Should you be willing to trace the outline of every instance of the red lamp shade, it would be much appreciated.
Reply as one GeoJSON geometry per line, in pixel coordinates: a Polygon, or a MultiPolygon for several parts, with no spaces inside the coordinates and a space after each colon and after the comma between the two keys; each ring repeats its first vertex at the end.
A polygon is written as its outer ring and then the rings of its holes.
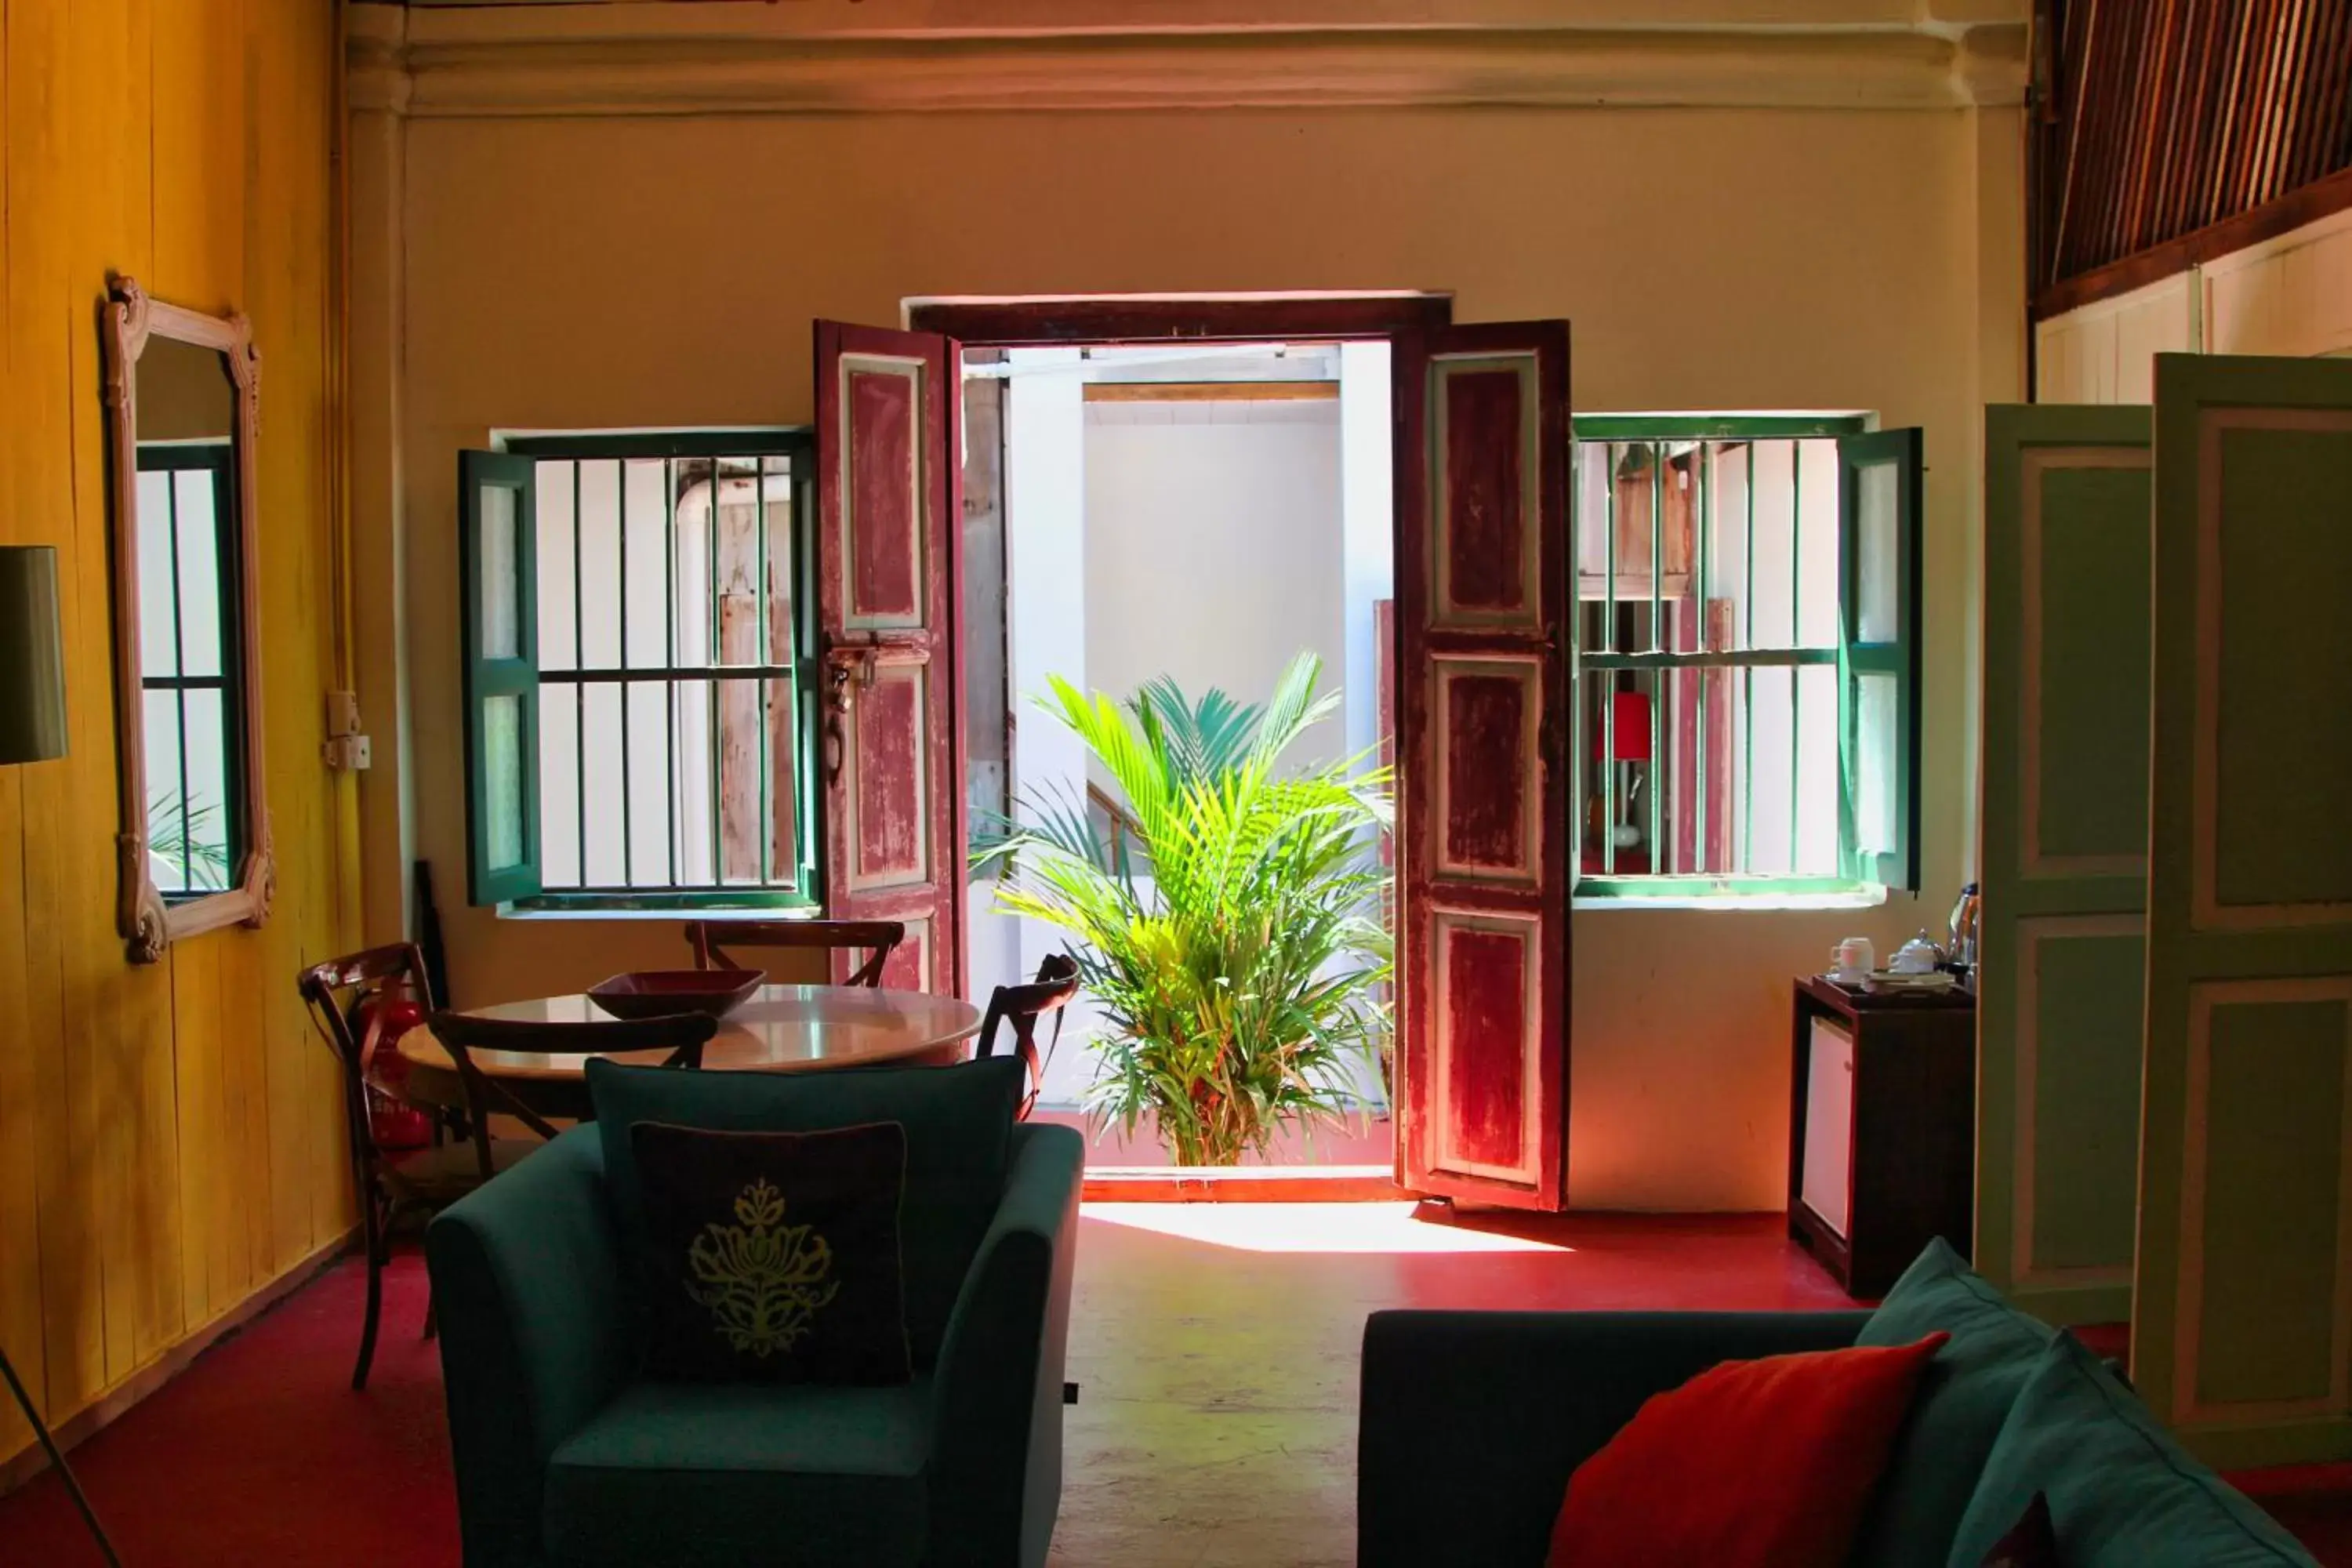
{"type": "MultiPolygon", "coordinates": [[[[1652,723],[1650,698],[1642,692],[1622,690],[1612,694],[1613,719],[1613,759],[1618,762],[1648,762],[1652,760],[1652,723]]],[[[1606,749],[1611,742],[1607,725],[1596,725],[1593,740],[1593,756],[1607,761],[1606,749]]]]}

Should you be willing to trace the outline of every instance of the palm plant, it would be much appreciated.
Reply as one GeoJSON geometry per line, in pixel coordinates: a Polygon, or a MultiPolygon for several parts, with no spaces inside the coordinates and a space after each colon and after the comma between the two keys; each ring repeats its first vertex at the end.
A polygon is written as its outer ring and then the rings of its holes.
{"type": "Polygon", "coordinates": [[[184,810],[178,791],[167,790],[150,798],[148,833],[150,851],[181,874],[179,879],[187,889],[215,890],[227,887],[228,859],[225,837],[215,830],[220,811],[216,804],[201,797],[191,797],[184,810]]]}
{"type": "Polygon", "coordinates": [[[1373,850],[1391,817],[1385,769],[1357,773],[1363,757],[1284,770],[1277,762],[1287,746],[1338,707],[1338,695],[1316,695],[1319,660],[1303,654],[1285,671],[1266,706],[1242,705],[1214,689],[1195,703],[1165,678],[1120,704],[1055,679],[1038,705],[1070,728],[1118,786],[1125,832],[1107,842],[1084,798],[1066,792],[1024,795],[1024,813],[974,858],[1002,869],[996,908],[1046,921],[1072,936],[1082,984],[1109,1026],[1099,1044],[1107,1069],[1090,1091],[1089,1110],[1129,1131],[1149,1112],[1179,1164],[1229,1165],[1266,1148],[1285,1122],[1328,1123],[1345,1119],[1352,1064],[1373,1059],[1386,1036],[1391,942],[1380,917],[1385,879],[1373,850]]]}

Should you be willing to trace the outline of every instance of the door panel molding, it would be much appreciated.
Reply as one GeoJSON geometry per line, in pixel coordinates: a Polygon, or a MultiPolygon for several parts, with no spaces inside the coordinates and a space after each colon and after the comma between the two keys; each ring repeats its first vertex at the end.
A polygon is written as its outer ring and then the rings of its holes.
{"type": "MultiPolygon", "coordinates": [[[[2181,1422],[2201,1425],[2324,1421],[2352,1407],[2352,974],[2294,979],[2206,982],[2190,984],[2186,1092],[2183,1099],[2178,1328],[2174,1347],[2174,1381],[2181,1422]],[[2330,1328],[2321,1358],[2324,1389],[2305,1397],[2229,1399],[2207,1395],[2204,1321],[2209,1294],[2209,1192],[2212,1176],[2210,1142],[2214,1111],[2215,1018],[2221,1009],[2299,1003],[2335,1004],[2340,1013],[2335,1188],[2336,1206],[2332,1284],[2326,1313],[2330,1328]]],[[[2265,1204],[2293,1203],[2294,1195],[2273,1190],[2264,1195],[2265,1204]]]]}
{"type": "Polygon", "coordinates": [[[908,925],[908,940],[893,956],[892,975],[950,995],[963,991],[965,770],[961,658],[960,397],[950,395],[959,350],[945,337],[818,321],[814,325],[817,423],[817,613],[824,905],[834,919],[898,920],[908,925]]]}
{"type": "Polygon", "coordinates": [[[2084,1092],[2125,1040],[2136,1085],[2142,986],[2084,993],[2082,981],[2100,977],[2094,948],[2068,950],[2066,942],[2145,938],[2143,855],[2068,853],[2052,841],[2054,813],[2047,795],[2053,771],[2070,766],[2063,748],[2044,742],[2049,725],[2080,713],[2137,715],[2140,754],[2146,755],[2147,576],[2116,567],[2099,542],[2129,528],[2145,541],[2153,422],[2145,407],[1993,406],[1986,411],[1978,1126],[1975,1267],[2027,1310],[2060,1324],[2119,1321],[2130,1312],[2137,1169],[2137,1099],[2127,1083],[2084,1092]],[[2110,636],[2085,638],[2080,626],[2053,628],[2050,617],[2090,599],[2100,606],[2110,636]],[[2104,1204],[2084,1193],[2083,1184],[2123,1195],[2110,1256],[2095,1257],[2104,1204]],[[2054,701],[2048,671],[2065,661],[2067,691],[2054,701]],[[2055,1027],[2071,1010],[2077,1027],[2055,1027]]]}
{"type": "MultiPolygon", "coordinates": [[[[2118,1176],[2125,1190],[2120,1249],[2114,1262],[2094,1265],[2044,1264],[2041,1259],[2037,1223],[2043,1196],[2040,1171],[2039,1114],[2042,1099],[2042,960],[2046,945],[2071,940],[2131,938],[2145,951],[2145,917],[2136,913],[2035,917],[2017,921],[2016,1005],[2013,1024],[2017,1064],[2013,1190],[2016,1194],[2013,1244],[2009,1267],[2012,1290],[2022,1300],[2048,1292],[2097,1292],[2096,1296],[2075,1304],[2083,1309],[2112,1311],[2117,1321],[2129,1310],[2133,1215],[2130,1206],[2136,1174],[2136,1126],[2118,1176]]],[[[2130,1102],[2137,1106],[2137,1076],[2130,1102]]],[[[2102,1321],[2072,1317],[2071,1321],[2102,1321]]]]}
{"type": "Polygon", "coordinates": [[[2031,448],[2020,454],[2021,535],[2020,559],[2022,602],[2022,666],[2019,713],[2022,814],[2021,874],[2029,879],[2101,877],[2146,878],[2146,852],[2098,855],[2053,853],[2045,847],[2043,827],[2045,773],[2042,740],[2047,675],[2044,655],[2046,534],[2045,483],[2053,473],[2085,470],[2149,471],[2153,455],[2145,447],[2071,446],[2031,448]]]}
{"type": "MultiPolygon", "coordinates": [[[[2203,931],[2238,931],[2336,925],[2352,921],[2352,888],[2340,899],[2225,901],[2221,896],[2220,812],[2225,639],[2233,632],[2226,610],[2224,520],[2229,464],[2225,437],[2235,430],[2352,437],[2352,411],[2305,408],[2219,407],[2200,409],[2198,424],[2200,456],[2195,543],[2197,561],[2195,613],[2198,639],[2194,710],[2195,760],[2191,903],[2193,925],[2203,931]]],[[[2283,592],[2290,586],[2283,582],[2272,585],[2283,592]]],[[[2235,628],[2252,636],[2253,627],[2235,628]]]]}
{"type": "Polygon", "coordinates": [[[1472,326],[1399,334],[1393,352],[1397,529],[1399,984],[1396,1072],[1398,1180],[1413,1190],[1507,1206],[1557,1211],[1567,1204],[1568,778],[1561,743],[1568,731],[1568,324],[1556,321],[1472,326]]]}
{"type": "Polygon", "coordinates": [[[2327,881],[2352,862],[2341,803],[2352,795],[2352,735],[2341,722],[2344,695],[2341,662],[2352,656],[2338,584],[2352,584],[2352,532],[2343,528],[2342,497],[2352,482],[2352,362],[2166,354],[2156,359],[2152,781],[2141,1170],[2132,1331],[2132,1376],[2143,1398],[2200,1456],[2226,1468],[2352,1459],[2352,907],[2327,881]],[[2300,619],[2264,611],[2296,595],[2314,608],[2300,619]]]}

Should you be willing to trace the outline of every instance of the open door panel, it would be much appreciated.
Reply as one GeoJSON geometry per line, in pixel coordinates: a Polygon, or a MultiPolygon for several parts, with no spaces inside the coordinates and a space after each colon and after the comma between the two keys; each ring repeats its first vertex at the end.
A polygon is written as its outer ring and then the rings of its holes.
{"type": "Polygon", "coordinates": [[[936,335],[820,321],[814,327],[818,425],[818,623],[823,713],[819,766],[825,815],[825,901],[833,919],[902,921],[908,934],[884,975],[885,985],[961,994],[965,825],[962,701],[956,616],[960,595],[960,521],[955,344],[936,335]]]}
{"type": "Polygon", "coordinates": [[[1557,1211],[1566,1203],[1570,802],[1563,751],[1570,691],[1567,575],[1568,323],[1545,321],[1459,327],[1399,337],[1395,347],[1400,930],[1396,1118],[1398,1180],[1410,1188],[1488,1205],[1557,1211]]]}
{"type": "Polygon", "coordinates": [[[2151,414],[2144,406],[1998,405],[1986,409],[1980,919],[1977,986],[1979,1044],[1975,1267],[2021,1307],[2053,1323],[2116,1322],[2129,1316],[2137,1217],[2147,826],[2151,414]]]}
{"type": "Polygon", "coordinates": [[[2352,1459],[2352,821],[2344,805],[2352,796],[2352,363],[2164,354],[2156,360],[2152,781],[2149,809],[2146,1036],[2131,1373],[2147,1404],[2208,1461],[2228,1468],[2352,1459]]]}

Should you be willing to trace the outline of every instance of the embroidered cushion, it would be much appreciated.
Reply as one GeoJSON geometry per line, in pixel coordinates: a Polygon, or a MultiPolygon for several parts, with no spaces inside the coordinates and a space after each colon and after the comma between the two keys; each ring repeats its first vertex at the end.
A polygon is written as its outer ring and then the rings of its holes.
{"type": "Polygon", "coordinates": [[[906,1383],[911,1376],[901,1271],[899,1212],[905,1185],[906,1133],[896,1122],[806,1133],[725,1131],[640,1121],[630,1129],[648,1226],[644,1286],[648,1321],[644,1369],[650,1377],[715,1383],[774,1382],[872,1385],[906,1383]]]}
{"type": "Polygon", "coordinates": [[[1017,1057],[1000,1055],[957,1066],[837,1070],[803,1073],[688,1072],[591,1058],[585,1069],[605,1156],[605,1181],[625,1256],[634,1261],[645,1249],[645,1223],[629,1129],[639,1121],[728,1131],[809,1132],[887,1121],[902,1125],[907,1140],[906,1196],[900,1218],[908,1334],[918,1370],[934,1365],[959,1294],[1005,1191],[1015,1110],[1025,1085],[1025,1068],[1017,1057]]]}

